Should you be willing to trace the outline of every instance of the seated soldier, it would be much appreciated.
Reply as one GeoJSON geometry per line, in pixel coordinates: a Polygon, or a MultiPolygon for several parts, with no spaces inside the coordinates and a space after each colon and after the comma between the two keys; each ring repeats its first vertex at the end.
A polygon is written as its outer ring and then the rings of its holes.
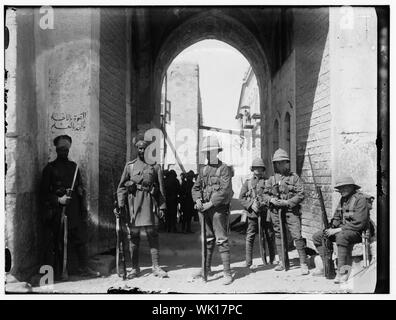
{"type": "MultiPolygon", "coordinates": [[[[369,209],[366,196],[356,190],[361,188],[354,181],[351,177],[347,176],[336,180],[335,189],[341,194],[341,198],[335,213],[331,222],[331,228],[324,231],[319,231],[313,235],[313,241],[321,258],[324,259],[324,249],[322,246],[322,237],[327,236],[331,241],[336,242],[338,254],[337,275],[335,279],[335,283],[342,283],[347,281],[350,268],[352,264],[352,249],[354,244],[362,241],[361,235],[363,231],[367,229],[369,222],[369,209]]],[[[323,275],[323,270],[317,270],[313,275],[323,275]]]]}

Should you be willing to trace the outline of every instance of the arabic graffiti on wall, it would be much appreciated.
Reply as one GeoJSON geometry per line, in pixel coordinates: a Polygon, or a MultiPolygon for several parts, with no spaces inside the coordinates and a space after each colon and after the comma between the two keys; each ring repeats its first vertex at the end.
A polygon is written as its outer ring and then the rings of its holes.
{"type": "Polygon", "coordinates": [[[58,130],[65,130],[69,129],[73,131],[82,132],[86,130],[86,124],[87,112],[80,112],[82,113],[72,115],[67,113],[61,112],[53,112],[50,118],[50,126],[52,134],[58,130]]]}

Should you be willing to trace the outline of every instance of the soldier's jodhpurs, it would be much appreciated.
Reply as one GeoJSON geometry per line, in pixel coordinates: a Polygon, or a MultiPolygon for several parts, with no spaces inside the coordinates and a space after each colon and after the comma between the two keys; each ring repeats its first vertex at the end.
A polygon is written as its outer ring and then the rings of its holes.
{"type": "Polygon", "coordinates": [[[210,268],[213,253],[215,244],[217,244],[221,257],[225,274],[226,273],[230,273],[230,252],[227,231],[227,226],[228,222],[229,214],[228,212],[219,212],[212,208],[204,212],[205,216],[206,226],[207,248],[207,263],[206,267],[210,268]]]}
{"type": "MultiPolygon", "coordinates": [[[[249,267],[252,263],[252,257],[253,247],[255,236],[258,232],[258,218],[252,218],[248,217],[248,224],[246,236],[246,262],[249,267]]],[[[272,223],[265,221],[265,219],[262,219],[262,226],[264,234],[268,242],[270,260],[273,261],[275,256],[274,247],[274,231],[272,227],[272,223]]]]}
{"type": "MultiPolygon", "coordinates": [[[[351,253],[353,244],[361,242],[361,236],[359,232],[350,230],[344,230],[330,237],[329,239],[337,244],[338,262],[337,267],[339,271],[343,265],[352,265],[351,257],[351,253]]],[[[323,231],[319,231],[313,235],[312,239],[315,246],[320,256],[324,259],[324,251],[322,245],[323,231]]]]}
{"type": "Polygon", "coordinates": [[[142,226],[140,227],[130,227],[128,237],[129,237],[131,257],[132,263],[132,267],[135,268],[139,267],[139,251],[140,237],[140,233],[143,228],[146,233],[148,241],[149,242],[150,250],[152,261],[152,266],[154,267],[159,266],[159,236],[157,226],[142,226]]]}
{"type": "MultiPolygon", "coordinates": [[[[305,239],[302,237],[301,230],[301,216],[297,215],[292,212],[283,212],[283,220],[285,227],[286,225],[285,232],[286,235],[286,228],[289,230],[292,238],[294,240],[295,246],[298,252],[300,260],[300,264],[306,264],[307,257],[305,249],[306,245],[305,239]]],[[[277,250],[281,260],[282,255],[280,254],[281,250],[281,242],[280,223],[278,213],[276,210],[271,210],[271,218],[273,223],[273,227],[275,232],[275,238],[277,250]]],[[[287,246],[287,242],[285,245],[287,246]]]]}

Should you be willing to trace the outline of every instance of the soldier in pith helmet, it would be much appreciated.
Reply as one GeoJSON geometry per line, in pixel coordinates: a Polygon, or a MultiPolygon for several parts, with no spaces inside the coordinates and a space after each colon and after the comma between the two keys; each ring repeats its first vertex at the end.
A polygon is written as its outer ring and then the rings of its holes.
{"type": "MultiPolygon", "coordinates": [[[[324,256],[324,250],[322,244],[322,240],[323,236],[329,237],[329,239],[337,244],[337,250],[338,260],[336,277],[334,281],[337,283],[342,283],[346,281],[349,275],[348,268],[352,265],[351,254],[353,244],[361,242],[362,232],[368,228],[369,224],[369,202],[373,200],[357,190],[361,189],[350,176],[343,176],[337,179],[336,178],[335,189],[341,194],[341,198],[331,222],[331,228],[324,231],[319,231],[313,235],[313,241],[322,260],[324,256]]],[[[316,270],[314,275],[323,275],[323,270],[316,270]]]]}
{"type": "MultiPolygon", "coordinates": [[[[199,171],[199,175],[192,188],[192,197],[197,209],[205,215],[206,227],[206,236],[207,240],[206,244],[207,252],[205,269],[210,273],[211,262],[215,244],[218,246],[223,265],[224,284],[227,285],[233,282],[230,265],[230,252],[227,229],[228,229],[229,208],[233,193],[232,192],[231,172],[228,166],[218,158],[219,151],[223,151],[216,136],[210,136],[205,138],[201,152],[206,153],[208,163],[199,171]]],[[[203,270],[202,270],[194,277],[199,277],[203,275],[203,270]]]]}
{"type": "MultiPolygon", "coordinates": [[[[284,223],[290,232],[295,244],[300,260],[301,274],[305,275],[309,273],[307,262],[306,247],[306,242],[301,233],[301,217],[300,204],[304,199],[304,190],[302,180],[297,174],[290,171],[290,159],[288,153],[282,149],[276,149],[272,160],[274,167],[275,174],[266,181],[263,200],[265,204],[269,206],[271,217],[275,231],[276,245],[280,260],[278,266],[274,269],[277,271],[285,270],[286,261],[282,261],[282,250],[281,227],[279,217],[280,212],[284,223]]],[[[287,242],[283,245],[287,248],[287,242]]]]}
{"type": "Polygon", "coordinates": [[[253,160],[251,167],[252,176],[244,182],[241,189],[239,199],[247,214],[247,222],[248,224],[246,236],[246,267],[252,270],[258,268],[252,262],[252,255],[255,236],[259,230],[259,216],[261,216],[261,228],[263,229],[264,235],[268,241],[269,255],[271,264],[274,260],[275,255],[274,244],[274,232],[271,221],[267,215],[267,208],[263,202],[262,197],[265,186],[265,172],[266,168],[264,162],[260,157],[253,160]]]}

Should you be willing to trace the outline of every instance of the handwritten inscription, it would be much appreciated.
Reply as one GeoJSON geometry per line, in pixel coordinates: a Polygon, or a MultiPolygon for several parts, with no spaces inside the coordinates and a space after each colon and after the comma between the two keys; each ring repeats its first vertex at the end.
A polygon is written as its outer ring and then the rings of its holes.
{"type": "Polygon", "coordinates": [[[52,132],[56,132],[58,130],[67,130],[69,129],[73,131],[82,132],[86,130],[86,124],[87,112],[83,112],[78,114],[73,115],[66,113],[59,113],[53,112],[50,119],[51,126],[51,130],[52,132]]]}

